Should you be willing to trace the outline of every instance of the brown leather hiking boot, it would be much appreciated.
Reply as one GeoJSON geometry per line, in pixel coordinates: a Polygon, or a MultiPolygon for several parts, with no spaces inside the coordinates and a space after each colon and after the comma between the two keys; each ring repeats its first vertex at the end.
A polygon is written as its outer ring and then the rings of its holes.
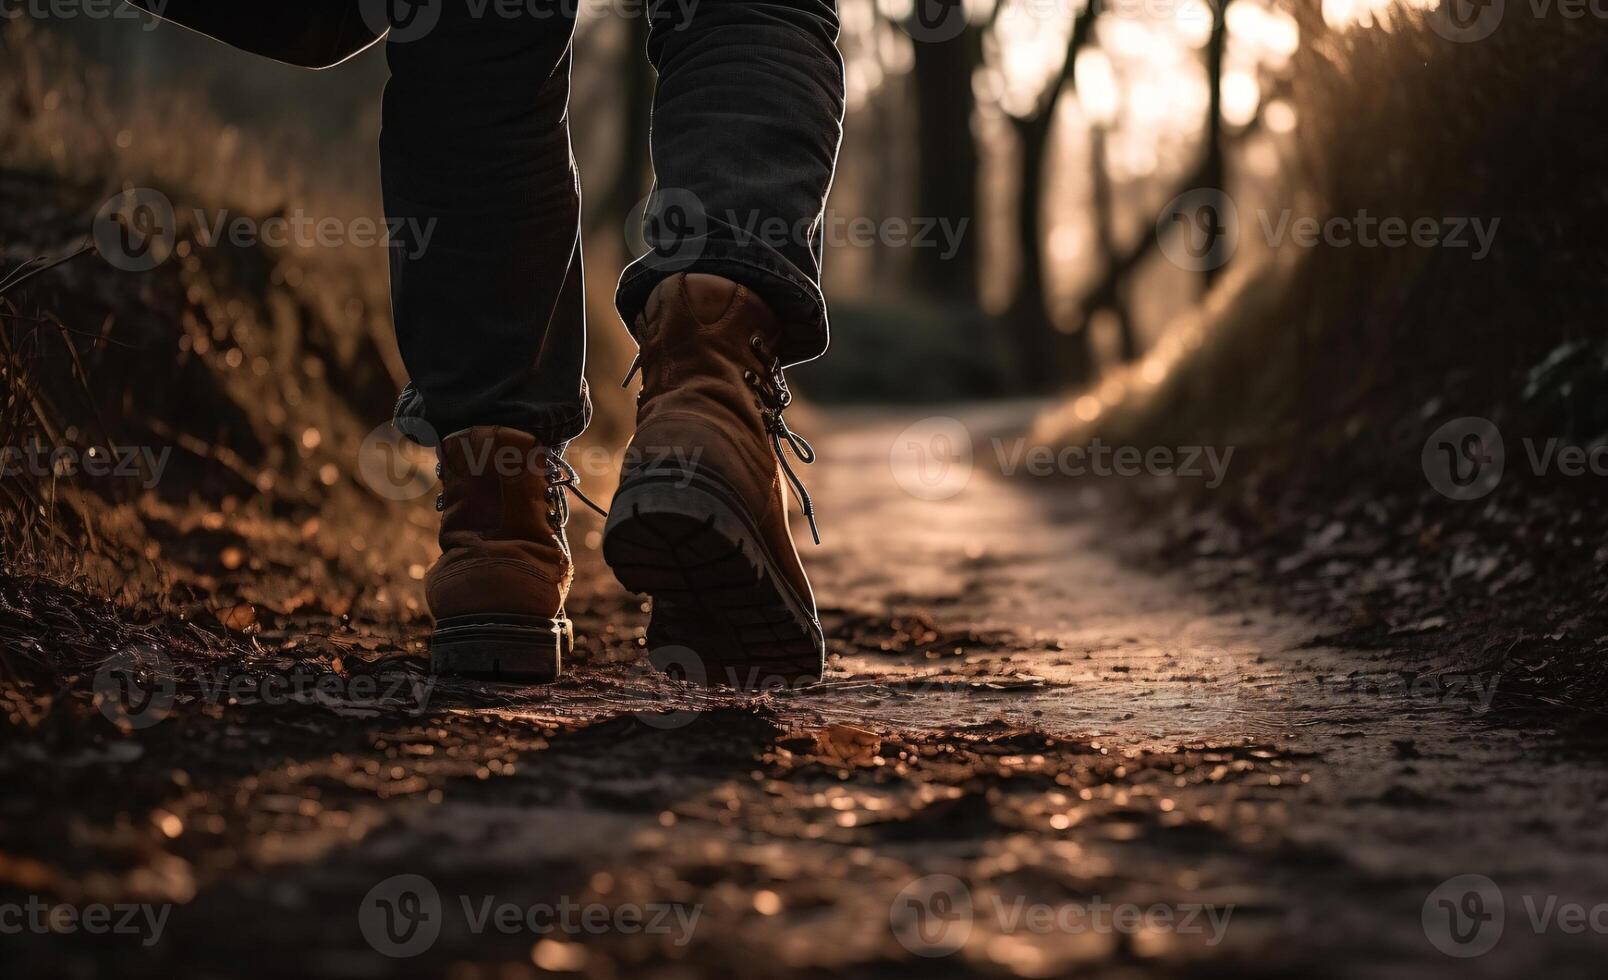
{"type": "Polygon", "coordinates": [[[604,533],[603,556],[625,588],[652,597],[652,617],[648,632],[650,652],[685,646],[696,656],[669,654],[695,680],[753,688],[820,677],[825,645],[811,589],[789,532],[786,492],[792,486],[814,531],[813,506],[786,459],[786,449],[806,463],[814,458],[809,445],[790,431],[781,417],[791,398],[775,355],[783,327],[769,307],[749,289],[711,274],[686,273],[667,278],[653,292],[637,325],[643,383],[638,399],[637,427],[604,533]]]}
{"type": "Polygon", "coordinates": [[[436,503],[443,516],[439,538],[442,554],[426,578],[427,601],[436,622],[430,643],[433,672],[545,683],[558,677],[564,654],[573,647],[573,630],[563,608],[574,573],[565,531],[569,511],[565,489],[578,493],[575,474],[557,451],[518,429],[488,426],[463,430],[443,438],[438,451],[443,490],[436,503]]]}

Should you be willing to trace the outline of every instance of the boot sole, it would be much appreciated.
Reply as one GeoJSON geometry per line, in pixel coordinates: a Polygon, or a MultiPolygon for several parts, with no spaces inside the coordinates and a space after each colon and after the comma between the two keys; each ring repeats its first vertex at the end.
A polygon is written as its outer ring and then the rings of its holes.
{"type": "Polygon", "coordinates": [[[561,671],[564,658],[573,651],[573,626],[567,618],[474,615],[443,618],[438,621],[430,639],[431,673],[526,683],[547,683],[556,680],[561,671]]]}
{"type": "Polygon", "coordinates": [[[647,634],[651,660],[672,662],[692,681],[750,689],[780,686],[819,679],[824,666],[824,635],[808,605],[788,584],[747,509],[732,490],[705,474],[662,469],[628,478],[615,495],[603,536],[603,557],[625,589],[652,597],[652,616],[647,634]],[[694,657],[679,656],[665,647],[686,647],[694,657]]]}

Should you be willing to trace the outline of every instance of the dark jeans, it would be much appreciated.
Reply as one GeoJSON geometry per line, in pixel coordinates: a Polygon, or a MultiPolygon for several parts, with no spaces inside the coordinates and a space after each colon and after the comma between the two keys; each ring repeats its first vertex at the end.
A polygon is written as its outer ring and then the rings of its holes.
{"type": "MultiPolygon", "coordinates": [[[[392,76],[385,93],[380,151],[386,212],[400,232],[390,251],[393,306],[399,345],[411,379],[397,407],[399,425],[430,440],[473,425],[503,425],[526,430],[549,443],[563,443],[585,429],[591,409],[584,380],[585,309],[579,228],[579,187],[569,139],[569,84],[575,0],[541,0],[512,5],[446,0],[433,27],[398,23],[386,45],[392,76]]],[[[649,250],[622,275],[615,304],[631,328],[654,284],[677,271],[706,271],[739,281],[763,295],[790,326],[781,354],[788,363],[817,357],[826,347],[828,322],[820,289],[821,217],[841,135],[843,84],[835,0],[654,0],[647,53],[658,74],[651,139],[656,181],[644,224],[649,250]]]]}

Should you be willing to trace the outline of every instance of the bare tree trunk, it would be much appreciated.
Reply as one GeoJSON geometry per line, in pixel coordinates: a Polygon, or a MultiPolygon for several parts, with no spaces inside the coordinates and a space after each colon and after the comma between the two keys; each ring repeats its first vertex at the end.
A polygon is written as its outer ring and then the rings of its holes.
{"type": "MultiPolygon", "coordinates": [[[[1209,98],[1205,130],[1205,153],[1200,182],[1197,186],[1216,189],[1227,194],[1222,111],[1222,75],[1227,32],[1225,15],[1229,0],[1218,0],[1211,5],[1213,12],[1213,23],[1206,53],[1206,69],[1209,98]]],[[[1208,291],[1222,271],[1222,267],[1213,267],[1202,271],[1204,291],[1208,291]]]]}
{"type": "Polygon", "coordinates": [[[1025,382],[1037,390],[1049,390],[1060,384],[1080,385],[1091,378],[1094,365],[1086,322],[1077,322],[1071,331],[1059,331],[1048,303],[1048,284],[1043,255],[1045,240],[1041,211],[1045,177],[1056,108],[1063,93],[1072,86],[1076,55],[1092,36],[1093,25],[1101,13],[1102,0],[1090,0],[1074,22],[1060,72],[1049,85],[1032,115],[1011,120],[1017,136],[1019,148],[1016,215],[1018,276],[1008,318],[1016,337],[1025,382]]]}
{"type": "MultiPolygon", "coordinates": [[[[1205,143],[1201,161],[1197,167],[1183,176],[1175,188],[1174,197],[1196,189],[1213,188],[1226,192],[1227,171],[1225,156],[1229,137],[1224,131],[1221,108],[1221,81],[1226,31],[1225,11],[1230,0],[1219,0],[1214,13],[1213,29],[1208,44],[1206,67],[1209,98],[1205,143]]],[[[1075,319],[1080,322],[1086,321],[1089,315],[1103,308],[1158,244],[1163,232],[1141,234],[1135,243],[1109,261],[1099,281],[1079,304],[1075,319]]],[[[1259,115],[1234,138],[1242,139],[1256,130],[1263,118],[1259,115]]],[[[1202,273],[1205,286],[1208,290],[1222,270],[1216,269],[1202,273]]]]}
{"type": "Polygon", "coordinates": [[[1067,334],[1058,329],[1048,302],[1048,283],[1043,254],[1045,239],[1042,210],[1042,198],[1054,112],[1046,111],[1029,118],[1013,120],[1019,148],[1016,212],[1018,268],[1014,298],[1006,317],[1015,335],[1024,379],[1034,390],[1050,390],[1062,383],[1077,384],[1087,381],[1093,366],[1086,328],[1067,334]]]}
{"type": "MultiPolygon", "coordinates": [[[[1094,123],[1089,130],[1089,146],[1093,219],[1097,248],[1103,267],[1109,269],[1119,261],[1114,240],[1113,192],[1106,160],[1106,126],[1094,123]]],[[[1119,330],[1121,359],[1128,362],[1136,360],[1140,352],[1134,324],[1126,295],[1125,282],[1113,280],[1107,290],[1090,301],[1093,310],[1109,309],[1116,318],[1119,330]]]]}
{"type": "Polygon", "coordinates": [[[917,113],[918,146],[917,217],[923,220],[944,219],[954,227],[966,222],[954,254],[944,260],[942,249],[920,248],[913,257],[915,285],[924,292],[976,308],[979,304],[979,256],[975,223],[978,208],[979,150],[971,127],[976,104],[972,78],[982,62],[982,30],[970,27],[949,41],[915,43],[912,83],[917,113]]]}

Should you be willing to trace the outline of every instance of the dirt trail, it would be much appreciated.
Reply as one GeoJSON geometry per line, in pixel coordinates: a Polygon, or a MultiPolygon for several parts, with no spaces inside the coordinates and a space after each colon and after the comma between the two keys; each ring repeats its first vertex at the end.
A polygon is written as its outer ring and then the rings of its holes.
{"type": "MultiPolygon", "coordinates": [[[[1024,409],[958,410],[977,463],[960,493],[939,500],[895,441],[918,416],[824,414],[820,462],[805,473],[821,510],[825,545],[808,556],[834,655],[825,684],[756,697],[683,688],[633,664],[585,664],[551,690],[438,685],[421,715],[331,702],[179,706],[160,724],[95,744],[56,764],[47,735],[0,752],[8,793],[0,905],[39,892],[71,905],[144,900],[163,928],[113,936],[0,934],[18,975],[511,976],[557,971],[599,976],[1177,975],[1428,976],[1589,975],[1603,953],[1608,855],[1600,817],[1608,789],[1601,739],[1487,712],[1488,677],[1404,683],[1402,660],[1311,645],[1320,629],[1261,609],[1226,608],[1180,581],[1134,571],[1101,549],[1100,515],[1073,484],[1000,479],[992,435],[1010,432],[1024,409]],[[1584,931],[1570,931],[1575,904],[1587,910],[1584,931]]],[[[593,566],[576,594],[577,624],[618,657],[645,617],[593,566]]],[[[915,435],[959,430],[929,421],[915,435]]]]}

